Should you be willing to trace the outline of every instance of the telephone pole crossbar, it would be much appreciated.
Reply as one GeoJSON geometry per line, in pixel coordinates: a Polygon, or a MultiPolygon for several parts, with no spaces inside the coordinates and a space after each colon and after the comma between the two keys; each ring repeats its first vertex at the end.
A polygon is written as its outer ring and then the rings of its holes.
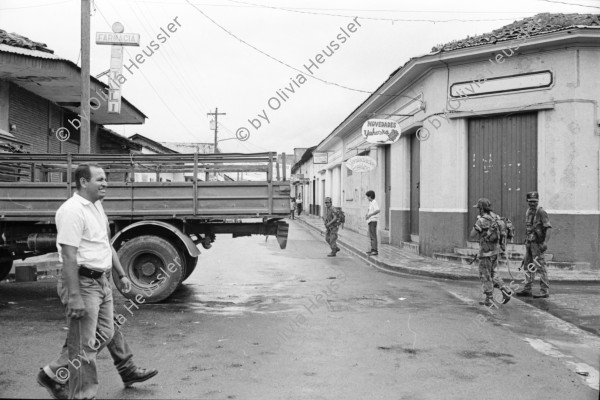
{"type": "Polygon", "coordinates": [[[207,116],[213,116],[215,124],[214,125],[214,148],[213,153],[217,154],[217,144],[218,138],[217,140],[218,132],[218,116],[221,115],[226,115],[226,113],[220,113],[218,112],[218,108],[219,107],[215,108],[215,112],[211,112],[207,113],[207,116]]]}

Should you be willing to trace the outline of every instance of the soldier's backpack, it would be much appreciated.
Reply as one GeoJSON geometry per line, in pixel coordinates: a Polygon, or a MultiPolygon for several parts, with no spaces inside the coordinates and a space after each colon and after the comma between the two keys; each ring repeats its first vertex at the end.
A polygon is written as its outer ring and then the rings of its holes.
{"type": "Polygon", "coordinates": [[[494,213],[490,213],[490,218],[486,218],[491,221],[491,227],[487,230],[485,239],[490,242],[494,242],[499,241],[501,249],[504,251],[506,250],[506,245],[507,241],[513,239],[515,230],[511,220],[506,217],[502,217],[494,213]]]}
{"type": "Polygon", "coordinates": [[[345,222],[345,214],[341,208],[342,207],[336,207],[336,212],[337,220],[339,224],[344,224],[345,222]]]}

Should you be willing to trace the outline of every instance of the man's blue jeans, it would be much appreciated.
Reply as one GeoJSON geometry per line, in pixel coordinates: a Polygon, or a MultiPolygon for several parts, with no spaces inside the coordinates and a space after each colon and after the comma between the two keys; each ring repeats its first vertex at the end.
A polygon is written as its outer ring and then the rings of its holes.
{"type": "MultiPolygon", "coordinates": [[[[98,390],[98,381],[96,365],[97,353],[111,341],[114,333],[113,322],[113,307],[112,290],[106,274],[98,280],[86,277],[79,276],[80,293],[85,305],[86,315],[78,320],[67,317],[68,333],[66,343],[58,360],[50,364],[50,368],[54,371],[58,379],[69,383],[69,398],[80,399],[95,398],[98,390]]],[[[61,277],[59,280],[57,289],[62,302],[66,306],[68,302],[68,290],[61,277]]]]}
{"type": "MultiPolygon", "coordinates": [[[[112,339],[106,346],[113,360],[118,372],[121,376],[124,376],[136,369],[133,359],[133,353],[120,329],[119,325],[115,322],[114,327],[114,334],[112,339]]],[[[68,353],[67,341],[65,340],[60,356],[56,360],[49,364],[51,371],[56,375],[61,368],[66,372],[68,369],[68,362],[69,358],[68,353]]],[[[57,379],[64,382],[64,376],[61,380],[57,375],[57,379]]]]}

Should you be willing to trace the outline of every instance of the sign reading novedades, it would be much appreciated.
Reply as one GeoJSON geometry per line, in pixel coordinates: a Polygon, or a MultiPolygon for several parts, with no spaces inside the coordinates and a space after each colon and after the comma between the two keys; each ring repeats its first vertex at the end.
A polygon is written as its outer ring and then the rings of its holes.
{"type": "Polygon", "coordinates": [[[397,122],[385,119],[368,119],[363,125],[361,131],[362,135],[369,143],[380,144],[390,144],[394,143],[399,139],[401,130],[397,122]]]}

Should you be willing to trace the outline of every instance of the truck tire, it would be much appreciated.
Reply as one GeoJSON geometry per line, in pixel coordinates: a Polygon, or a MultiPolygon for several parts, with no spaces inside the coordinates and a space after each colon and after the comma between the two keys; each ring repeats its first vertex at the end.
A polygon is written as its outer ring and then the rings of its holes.
{"type": "Polygon", "coordinates": [[[119,277],[113,274],[113,279],[120,292],[127,298],[133,300],[137,303],[156,303],[168,298],[182,281],[186,273],[185,261],[175,245],[160,237],[152,235],[137,236],[127,242],[117,251],[126,276],[132,281],[132,289],[127,294],[120,290],[119,277]]]}
{"type": "Polygon", "coordinates": [[[0,281],[4,280],[8,275],[11,269],[12,269],[13,261],[12,256],[11,258],[10,253],[6,252],[0,252],[0,281]]]}
{"type": "Polygon", "coordinates": [[[188,255],[185,257],[186,263],[185,274],[182,282],[188,279],[195,269],[197,265],[199,257],[192,257],[188,255]]]}

